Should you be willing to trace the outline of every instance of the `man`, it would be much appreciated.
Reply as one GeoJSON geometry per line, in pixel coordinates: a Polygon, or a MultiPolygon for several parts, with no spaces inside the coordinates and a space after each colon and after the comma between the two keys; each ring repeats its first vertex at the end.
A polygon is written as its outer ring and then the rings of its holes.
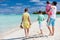
{"type": "Polygon", "coordinates": [[[57,2],[53,1],[51,8],[52,14],[50,17],[50,21],[48,23],[48,28],[50,32],[50,34],[48,35],[53,36],[54,34],[54,29],[56,16],[57,9],[56,4],[57,6],[57,2]],[[50,25],[52,25],[52,29],[51,31],[50,25]]]}

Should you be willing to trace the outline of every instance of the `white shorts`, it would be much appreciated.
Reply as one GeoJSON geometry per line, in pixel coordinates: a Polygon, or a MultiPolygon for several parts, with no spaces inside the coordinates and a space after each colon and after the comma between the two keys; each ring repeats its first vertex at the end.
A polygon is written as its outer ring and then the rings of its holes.
{"type": "Polygon", "coordinates": [[[40,23],[39,26],[40,29],[42,29],[42,23],[40,23]]]}

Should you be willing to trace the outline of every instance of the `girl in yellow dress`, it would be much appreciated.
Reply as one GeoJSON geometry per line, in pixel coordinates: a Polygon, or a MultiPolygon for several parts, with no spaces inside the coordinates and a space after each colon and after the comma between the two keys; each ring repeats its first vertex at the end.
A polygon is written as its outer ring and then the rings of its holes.
{"type": "Polygon", "coordinates": [[[28,37],[29,33],[29,29],[31,24],[30,19],[29,12],[28,14],[28,10],[27,7],[24,11],[22,18],[22,22],[23,28],[25,32],[25,37],[28,37]]]}

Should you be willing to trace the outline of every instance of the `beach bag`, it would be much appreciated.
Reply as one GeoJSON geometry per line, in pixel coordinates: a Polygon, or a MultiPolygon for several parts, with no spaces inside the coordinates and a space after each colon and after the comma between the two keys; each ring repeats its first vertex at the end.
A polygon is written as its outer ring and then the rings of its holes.
{"type": "Polygon", "coordinates": [[[23,29],[23,25],[21,23],[20,28],[23,29]]]}

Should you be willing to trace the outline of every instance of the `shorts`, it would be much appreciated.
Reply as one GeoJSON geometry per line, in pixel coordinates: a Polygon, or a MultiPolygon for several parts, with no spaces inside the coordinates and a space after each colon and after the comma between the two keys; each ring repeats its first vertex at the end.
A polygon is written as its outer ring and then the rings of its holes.
{"type": "Polygon", "coordinates": [[[52,25],[53,28],[55,24],[55,19],[52,18],[51,17],[49,22],[47,22],[48,26],[52,25]]]}
{"type": "Polygon", "coordinates": [[[39,24],[39,29],[42,29],[42,23],[39,24]]]}

